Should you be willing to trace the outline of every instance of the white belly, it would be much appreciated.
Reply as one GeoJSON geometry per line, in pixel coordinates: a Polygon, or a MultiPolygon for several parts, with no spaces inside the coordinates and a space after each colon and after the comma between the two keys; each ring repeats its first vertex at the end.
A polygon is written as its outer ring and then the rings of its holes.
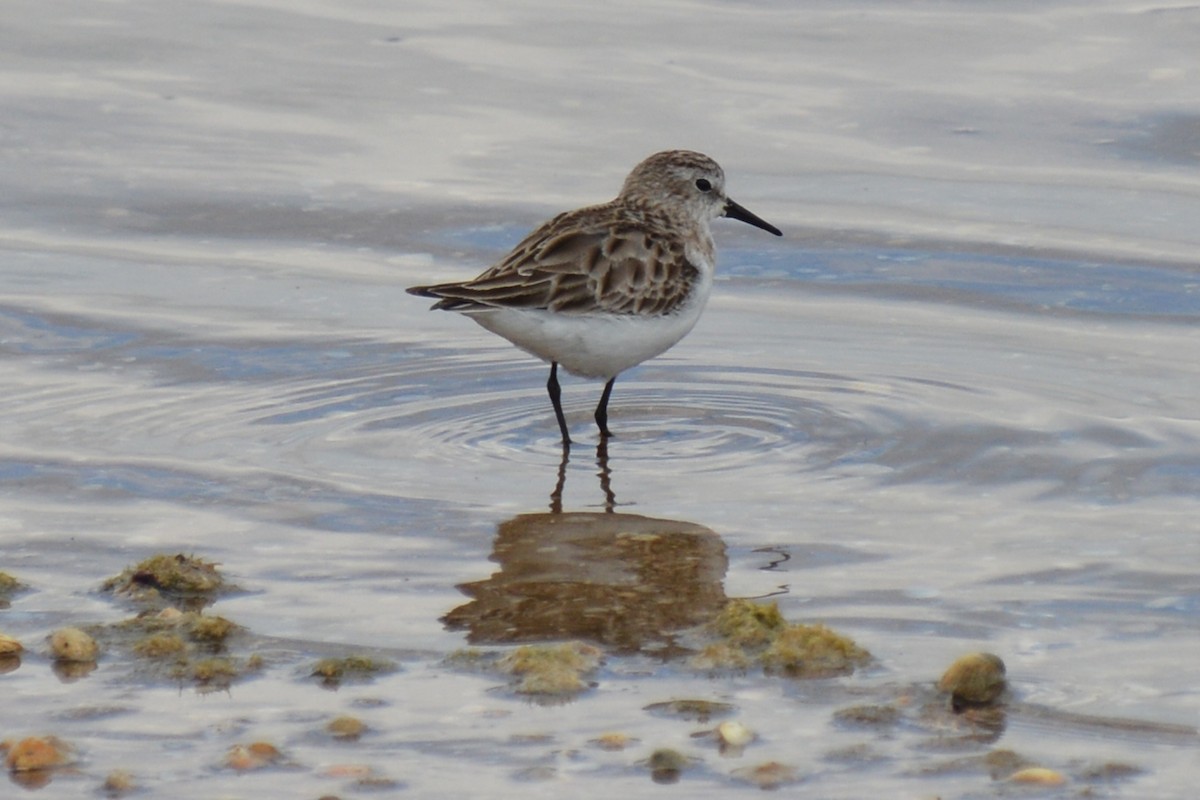
{"type": "Polygon", "coordinates": [[[496,309],[466,314],[483,327],[503,337],[527,352],[544,360],[557,362],[570,373],[583,377],[608,380],[623,371],[665,351],[682,339],[694,326],[707,299],[700,295],[673,314],[659,317],[642,317],[634,315],[588,314],[565,314],[540,310],[496,309]]]}

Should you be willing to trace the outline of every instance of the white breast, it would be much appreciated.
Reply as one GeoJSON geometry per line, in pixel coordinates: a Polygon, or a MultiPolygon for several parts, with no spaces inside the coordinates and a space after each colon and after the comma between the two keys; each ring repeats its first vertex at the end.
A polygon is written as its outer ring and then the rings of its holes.
{"type": "Polygon", "coordinates": [[[711,270],[701,278],[690,299],[674,313],[661,316],[643,316],[632,314],[568,314],[542,310],[496,309],[472,312],[467,314],[484,328],[505,338],[523,350],[544,360],[558,362],[564,369],[578,376],[608,380],[627,369],[662,353],[678,342],[694,327],[707,300],[711,283],[711,270]]]}

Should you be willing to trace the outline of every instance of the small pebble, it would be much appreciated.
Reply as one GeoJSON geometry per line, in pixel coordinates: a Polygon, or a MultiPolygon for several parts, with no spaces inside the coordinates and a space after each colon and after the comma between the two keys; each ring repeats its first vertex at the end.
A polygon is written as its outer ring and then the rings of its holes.
{"type": "Polygon", "coordinates": [[[66,627],[53,632],[50,637],[50,648],[53,658],[59,661],[74,662],[88,662],[95,661],[99,652],[98,645],[90,635],[78,628],[72,627],[66,627]]]}
{"type": "Polygon", "coordinates": [[[137,787],[132,773],[124,770],[114,770],[108,774],[102,787],[105,794],[111,797],[119,797],[134,791],[137,787]]]}
{"type": "Polygon", "coordinates": [[[591,740],[591,743],[604,750],[615,751],[622,750],[638,740],[626,734],[614,732],[610,732],[601,735],[595,739],[591,740]]]}
{"type": "Polygon", "coordinates": [[[23,651],[23,647],[20,642],[16,638],[0,633],[0,656],[13,655],[19,654],[23,651]]]}
{"type": "Polygon", "coordinates": [[[367,777],[374,773],[370,765],[362,764],[335,764],[324,769],[320,774],[325,777],[341,779],[359,779],[367,777]]]}
{"type": "Polygon", "coordinates": [[[12,744],[8,748],[6,763],[10,771],[16,773],[44,770],[64,765],[70,760],[70,747],[53,735],[45,737],[29,737],[12,744]]]}
{"type": "Polygon", "coordinates": [[[786,784],[797,782],[799,778],[797,771],[792,767],[775,761],[771,761],[756,766],[737,769],[731,773],[734,777],[757,786],[761,789],[774,789],[786,784]]]}
{"type": "Polygon", "coordinates": [[[946,670],[937,684],[937,688],[941,691],[950,693],[955,702],[978,705],[994,703],[1006,687],[1004,662],[997,656],[983,651],[965,655],[955,660],[946,670]]]}
{"type": "Polygon", "coordinates": [[[1064,775],[1052,769],[1040,767],[1029,767],[1018,771],[1009,776],[1008,780],[1015,783],[1032,784],[1051,786],[1063,785],[1067,781],[1064,775]]]}
{"type": "Polygon", "coordinates": [[[249,745],[234,745],[228,752],[225,761],[225,766],[238,771],[248,771],[260,769],[280,761],[283,755],[272,745],[266,742],[256,742],[249,745]]]}
{"type": "Polygon", "coordinates": [[[340,716],[329,722],[326,727],[327,731],[336,738],[344,740],[358,740],[368,728],[360,719],[349,716],[340,716]]]}
{"type": "Polygon", "coordinates": [[[756,734],[742,723],[735,721],[726,721],[719,724],[712,734],[717,739],[719,752],[722,756],[736,758],[742,755],[746,747],[757,738],[756,734]]]}
{"type": "Polygon", "coordinates": [[[732,747],[743,747],[754,740],[755,734],[751,730],[741,723],[736,721],[726,721],[719,724],[716,729],[717,735],[722,744],[732,747]]]}
{"type": "Polygon", "coordinates": [[[679,780],[681,772],[689,763],[688,757],[675,750],[667,748],[661,748],[653,752],[648,760],[652,778],[657,783],[673,783],[679,780]]]}

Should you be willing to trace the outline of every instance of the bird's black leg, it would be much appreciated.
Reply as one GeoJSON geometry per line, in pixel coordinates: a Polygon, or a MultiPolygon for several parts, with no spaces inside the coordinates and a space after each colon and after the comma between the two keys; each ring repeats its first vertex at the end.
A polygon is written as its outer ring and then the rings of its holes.
{"type": "Polygon", "coordinates": [[[595,420],[599,428],[600,432],[602,438],[607,438],[611,435],[607,425],[607,407],[616,377],[615,375],[606,384],[595,412],[595,420]]]}
{"type": "Polygon", "coordinates": [[[557,376],[557,362],[552,362],[551,370],[547,384],[547,390],[552,402],[557,421],[562,435],[562,442],[565,447],[570,445],[571,441],[561,404],[561,391],[557,376]]]}

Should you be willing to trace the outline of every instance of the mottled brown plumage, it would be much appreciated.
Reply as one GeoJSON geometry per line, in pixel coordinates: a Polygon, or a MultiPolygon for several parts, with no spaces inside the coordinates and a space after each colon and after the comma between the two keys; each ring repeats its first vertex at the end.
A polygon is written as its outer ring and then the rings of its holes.
{"type": "Polygon", "coordinates": [[[690,295],[700,271],[686,259],[684,239],[669,225],[670,220],[650,210],[626,208],[615,202],[560,214],[531,233],[504,259],[471,281],[423,287],[421,294],[443,298],[432,308],[459,311],[482,310],[489,307],[540,309],[564,313],[593,313],[654,315],[669,314],[690,295]]]}
{"type": "Polygon", "coordinates": [[[595,416],[603,436],[608,436],[606,403],[618,373],[669,348],[691,329],[706,302],[715,266],[715,249],[708,222],[719,215],[736,218],[780,236],[779,231],[729,199],[724,192],[724,173],[712,158],[690,151],[666,151],[647,158],[631,171],[616,200],[560,214],[534,230],[502,260],[472,280],[409,288],[410,293],[439,299],[431,308],[460,312],[552,365],[548,387],[565,445],[570,441],[558,396],[557,364],[578,375],[608,380],[595,416]]]}

